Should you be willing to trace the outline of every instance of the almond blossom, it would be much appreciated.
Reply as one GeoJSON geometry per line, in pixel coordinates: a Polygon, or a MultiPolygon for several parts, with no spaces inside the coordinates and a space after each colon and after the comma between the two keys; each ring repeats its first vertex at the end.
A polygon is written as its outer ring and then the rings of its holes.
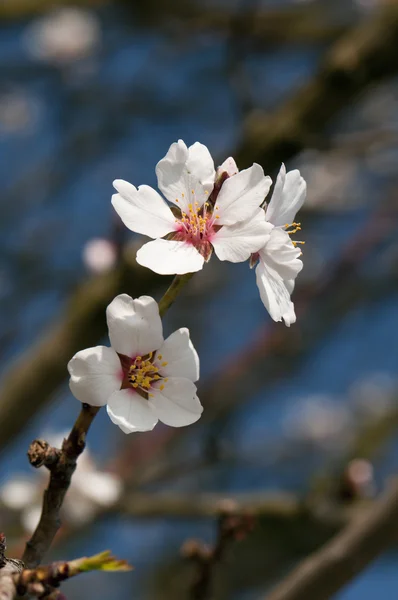
{"type": "Polygon", "coordinates": [[[152,188],[146,185],[136,186],[122,180],[116,180],[113,184],[118,193],[113,195],[112,204],[126,226],[134,232],[146,235],[154,240],[145,244],[137,253],[137,262],[160,274],[182,274],[199,271],[214,251],[220,260],[242,262],[266,243],[272,226],[264,220],[261,205],[271,185],[271,179],[265,175],[261,166],[256,163],[247,169],[222,178],[216,176],[213,160],[206,146],[197,142],[188,148],[183,141],[179,140],[171,145],[166,155],[156,166],[158,186],[172,207],[152,188]]]}
{"type": "Polygon", "coordinates": [[[301,252],[297,245],[304,242],[291,241],[290,235],[300,230],[300,224],[294,222],[295,216],[303,204],[306,196],[306,183],[297,169],[287,173],[284,165],[282,164],[270,202],[265,211],[265,219],[272,227],[270,234],[265,244],[251,259],[251,266],[258,260],[258,264],[256,268],[256,279],[261,299],[273,320],[278,321],[284,320],[285,324],[289,326],[296,321],[294,306],[290,298],[296,277],[303,267],[303,263],[300,259],[301,252]]]}
{"type": "Polygon", "coordinates": [[[191,342],[188,329],[182,327],[164,340],[161,320],[157,303],[153,298],[146,296],[134,299],[124,293],[112,300],[106,312],[111,347],[99,346],[78,352],[69,362],[70,388],[75,397],[82,402],[95,406],[107,405],[107,411],[110,418],[125,433],[152,430],[159,420],[168,425],[176,427],[189,425],[199,419],[203,409],[197,396],[195,382],[199,377],[199,358],[191,342]]]}

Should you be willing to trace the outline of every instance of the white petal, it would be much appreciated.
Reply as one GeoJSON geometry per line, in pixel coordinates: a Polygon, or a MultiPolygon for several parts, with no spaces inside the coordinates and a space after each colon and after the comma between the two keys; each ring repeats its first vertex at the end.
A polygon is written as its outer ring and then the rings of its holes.
{"type": "Polygon", "coordinates": [[[293,293],[295,285],[295,280],[293,279],[289,280],[284,280],[284,282],[288,291],[290,295],[293,293]]]}
{"type": "Polygon", "coordinates": [[[180,328],[168,337],[158,351],[157,355],[163,357],[155,361],[159,367],[162,375],[166,377],[181,377],[189,379],[194,382],[199,379],[199,357],[189,337],[189,330],[186,328],[180,328]],[[164,367],[162,364],[167,363],[164,367]]]}
{"type": "Polygon", "coordinates": [[[215,234],[211,241],[216,254],[220,260],[227,260],[233,262],[241,262],[248,259],[252,253],[256,252],[265,245],[270,236],[270,233],[273,228],[271,224],[266,222],[264,218],[264,210],[258,209],[253,219],[235,225],[230,227],[224,226],[215,234]]]}
{"type": "Polygon", "coordinates": [[[214,162],[207,147],[199,142],[196,142],[188,148],[189,154],[186,166],[189,172],[191,172],[202,184],[205,190],[210,194],[213,188],[215,179],[215,173],[214,162]]]}
{"type": "Polygon", "coordinates": [[[107,411],[111,421],[120,427],[124,433],[149,431],[153,429],[158,420],[148,401],[140,396],[131,389],[123,389],[113,394],[108,403],[107,407],[107,411]]]}
{"type": "Polygon", "coordinates": [[[281,226],[294,222],[296,214],[302,206],[306,196],[306,182],[301,176],[299,170],[292,170],[286,174],[286,170],[284,164],[282,164],[275,186],[272,197],[267,209],[266,214],[266,219],[276,226],[281,226]]]}
{"type": "Polygon", "coordinates": [[[178,142],[171,145],[169,150],[164,158],[159,161],[156,167],[156,172],[158,180],[158,186],[168,200],[178,206],[187,213],[189,210],[189,204],[197,202],[200,207],[207,198],[213,186],[210,189],[207,180],[204,185],[201,180],[202,176],[208,177],[210,166],[209,161],[210,154],[202,149],[201,144],[195,145],[188,149],[183,141],[179,140],[178,142]]]}
{"type": "Polygon", "coordinates": [[[277,272],[283,280],[294,279],[303,267],[303,263],[299,258],[301,255],[301,250],[293,245],[290,237],[287,232],[279,228],[274,228],[271,232],[270,238],[264,247],[259,253],[261,258],[277,272]]]}
{"type": "Polygon", "coordinates": [[[175,230],[175,218],[170,209],[160,195],[153,189],[146,185],[139,186],[138,190],[131,184],[122,180],[115,180],[113,184],[115,188],[119,193],[112,196],[112,203],[116,211],[126,226],[133,231],[154,238],[161,237],[175,230]]]}
{"type": "Polygon", "coordinates": [[[130,357],[134,357],[138,355],[145,355],[152,351],[157,350],[163,342],[163,331],[157,302],[152,298],[148,296],[142,296],[137,299],[132,299],[128,294],[121,294],[114,299],[107,308],[106,314],[110,340],[113,348],[119,353],[130,357]]]}
{"type": "Polygon", "coordinates": [[[261,300],[274,321],[280,321],[284,319],[286,325],[289,326],[296,321],[294,306],[290,299],[290,295],[285,283],[279,275],[262,260],[260,259],[258,266],[256,268],[256,281],[259,289],[261,300]]]}
{"type": "Polygon", "coordinates": [[[229,157],[218,167],[216,177],[220,177],[223,173],[227,173],[228,176],[231,177],[239,172],[239,170],[234,159],[231,157],[229,157]]]}
{"type": "Polygon", "coordinates": [[[201,270],[204,263],[204,259],[199,253],[194,246],[184,242],[169,240],[158,239],[150,242],[141,247],[136,256],[136,260],[140,265],[144,266],[161,275],[176,274],[182,274],[194,272],[201,270]]]}
{"type": "Polygon", "coordinates": [[[164,389],[152,389],[153,397],[149,397],[149,402],[160,421],[168,425],[176,427],[186,426],[195,422],[200,418],[203,408],[196,394],[196,387],[194,383],[187,379],[177,377],[175,378],[169,378],[167,382],[163,381],[164,389]]]}
{"type": "Polygon", "coordinates": [[[102,406],[106,404],[111,394],[120,388],[122,381],[122,370],[120,361],[114,349],[103,346],[97,346],[97,347],[86,349],[79,352],[70,360],[67,367],[71,376],[69,384],[72,393],[79,401],[95,406],[102,406]]]}
{"type": "Polygon", "coordinates": [[[224,182],[217,198],[215,209],[220,218],[219,225],[233,225],[237,223],[251,218],[257,210],[267,194],[272,182],[269,176],[264,176],[263,168],[256,163],[248,169],[244,170],[229,178],[224,182]]]}

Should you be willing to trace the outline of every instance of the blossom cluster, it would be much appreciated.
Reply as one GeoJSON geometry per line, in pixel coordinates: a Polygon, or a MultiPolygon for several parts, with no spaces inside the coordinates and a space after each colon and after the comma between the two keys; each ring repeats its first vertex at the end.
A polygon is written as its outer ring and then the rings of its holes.
{"type": "MultiPolygon", "coordinates": [[[[267,198],[272,182],[258,163],[240,172],[231,156],[216,170],[208,148],[197,142],[189,147],[180,139],[171,145],[166,155],[156,166],[158,186],[164,197],[147,185],[135,186],[123,180],[113,182],[117,193],[112,196],[112,204],[125,225],[134,232],[153,238],[138,250],[136,262],[162,275],[181,275],[200,271],[214,253],[220,260],[235,263],[247,261],[250,267],[256,267],[256,281],[262,301],[274,321],[283,321],[289,327],[296,319],[291,296],[296,278],[303,266],[299,243],[290,237],[302,228],[294,219],[306,197],[306,183],[297,170],[286,172],[285,165],[281,166],[269,203],[267,198]]],[[[96,406],[106,405],[109,418],[126,433],[152,430],[158,421],[176,427],[188,425],[198,420],[203,410],[197,395],[195,383],[199,377],[199,359],[186,328],[181,328],[164,340],[158,305],[153,298],[142,296],[136,300],[122,293],[112,301],[107,310],[107,318],[111,347],[99,346],[78,352],[68,364],[71,391],[79,401],[96,406]]]]}

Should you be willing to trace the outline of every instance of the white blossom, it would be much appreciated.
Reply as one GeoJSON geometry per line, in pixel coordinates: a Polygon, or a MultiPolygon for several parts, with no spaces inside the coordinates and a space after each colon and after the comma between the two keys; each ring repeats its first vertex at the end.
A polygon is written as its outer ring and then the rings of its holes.
{"type": "Polygon", "coordinates": [[[257,164],[238,173],[233,159],[227,159],[225,166],[226,178],[219,187],[217,181],[220,171],[216,175],[213,160],[206,146],[197,142],[188,148],[183,141],[179,140],[171,145],[166,155],[156,166],[158,186],[171,205],[172,209],[154,189],[142,184],[138,189],[126,181],[116,180],[113,184],[118,193],[113,195],[112,204],[126,226],[134,232],[146,235],[154,240],[144,245],[137,253],[137,262],[160,274],[183,274],[200,270],[214,251],[220,260],[239,262],[247,260],[251,254],[266,243],[272,226],[264,220],[261,205],[271,185],[271,179],[265,175],[261,166],[257,164]]]}
{"type": "Polygon", "coordinates": [[[282,164],[270,202],[265,210],[265,219],[272,227],[269,237],[265,244],[254,256],[254,261],[259,260],[256,269],[256,279],[262,301],[274,321],[284,320],[285,324],[289,326],[296,321],[294,306],[290,298],[296,277],[303,267],[303,263],[300,259],[301,252],[296,243],[291,240],[290,235],[301,229],[299,224],[294,222],[295,216],[305,200],[306,192],[306,184],[299,171],[294,170],[287,173],[284,165],[282,164]]]}
{"type": "Polygon", "coordinates": [[[111,347],[99,346],[78,352],[68,364],[71,391],[78,400],[96,406],[106,405],[109,418],[126,433],[152,430],[159,420],[168,425],[177,427],[189,425],[199,419],[203,409],[197,396],[195,382],[199,377],[199,359],[190,339],[188,329],[182,327],[164,340],[158,305],[153,298],[146,296],[134,299],[125,294],[116,297],[107,308],[107,321],[111,347]]]}

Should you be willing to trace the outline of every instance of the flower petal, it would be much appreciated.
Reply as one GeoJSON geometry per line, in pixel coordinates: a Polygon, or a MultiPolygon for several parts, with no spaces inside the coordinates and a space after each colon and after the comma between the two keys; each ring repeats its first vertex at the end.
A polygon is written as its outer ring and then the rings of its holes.
{"type": "Polygon", "coordinates": [[[233,157],[229,157],[217,168],[216,177],[217,178],[218,178],[224,173],[225,173],[230,177],[234,176],[235,175],[239,172],[239,170],[233,157]]]}
{"type": "Polygon", "coordinates": [[[256,280],[262,302],[268,311],[274,321],[279,321],[284,320],[286,325],[289,326],[296,321],[294,306],[290,299],[290,295],[285,283],[275,270],[260,258],[260,262],[256,268],[256,280]]]}
{"type": "Polygon", "coordinates": [[[175,274],[184,274],[198,271],[203,268],[204,259],[199,253],[194,246],[184,242],[169,240],[159,239],[147,243],[137,252],[136,259],[139,264],[148,268],[157,273],[162,275],[175,274]]]}
{"type": "Polygon", "coordinates": [[[177,427],[185,426],[194,423],[200,418],[203,408],[196,394],[196,387],[194,383],[188,379],[176,377],[171,377],[168,381],[163,383],[164,389],[156,388],[152,389],[153,397],[150,397],[148,401],[159,420],[167,425],[177,427]]]}
{"type": "Polygon", "coordinates": [[[175,230],[175,218],[170,209],[160,195],[153,189],[146,185],[139,186],[138,190],[131,184],[122,180],[115,180],[113,184],[115,188],[119,193],[112,196],[112,204],[125,225],[132,231],[154,238],[161,237],[175,230]]]}
{"type": "Polygon", "coordinates": [[[106,404],[111,394],[120,388],[122,381],[122,370],[120,360],[115,351],[111,348],[103,346],[99,346],[80,351],[70,360],[67,367],[71,376],[69,384],[72,393],[79,401],[95,406],[102,406],[106,404]]]}
{"type": "Polygon", "coordinates": [[[252,217],[263,201],[268,192],[272,182],[270,177],[264,175],[262,167],[256,163],[251,167],[242,171],[227,179],[223,184],[217,198],[215,210],[219,217],[219,225],[226,225],[230,226],[242,221],[246,220],[252,217]]]}
{"type": "Polygon", "coordinates": [[[263,249],[259,252],[261,259],[271,266],[280,276],[284,280],[294,279],[303,268],[303,263],[299,258],[302,254],[300,249],[294,246],[287,232],[279,228],[274,228],[271,232],[270,237],[263,249]]]}
{"type": "Polygon", "coordinates": [[[256,252],[265,245],[270,236],[273,226],[265,221],[264,216],[264,210],[258,209],[253,219],[229,227],[225,226],[220,229],[214,236],[211,241],[216,254],[220,260],[227,260],[233,262],[241,262],[247,260],[252,253],[256,252]]]}
{"type": "Polygon", "coordinates": [[[161,374],[166,377],[181,377],[186,378],[194,382],[199,379],[199,357],[189,337],[189,330],[186,328],[180,328],[168,337],[159,349],[155,362],[160,369],[161,374]],[[162,364],[167,363],[164,367],[162,364]],[[161,358],[158,358],[160,354],[161,358]]]}
{"type": "Polygon", "coordinates": [[[110,340],[112,346],[116,352],[130,357],[134,357],[138,355],[145,355],[152,351],[157,350],[163,342],[163,336],[162,323],[159,314],[159,310],[157,302],[152,298],[148,296],[142,296],[137,299],[132,299],[128,294],[120,294],[108,305],[106,313],[110,340]]]}
{"type": "Polygon", "coordinates": [[[212,189],[213,184],[209,184],[210,171],[214,169],[214,165],[207,148],[197,143],[192,146],[188,149],[183,140],[179,141],[171,145],[165,157],[159,161],[156,167],[156,172],[158,180],[158,186],[168,200],[181,208],[185,212],[189,212],[189,204],[197,202],[200,207],[207,198],[212,189]]]}
{"type": "Polygon", "coordinates": [[[269,205],[266,212],[266,219],[276,226],[281,226],[292,223],[295,219],[296,214],[303,205],[306,195],[306,183],[298,170],[292,170],[286,174],[286,169],[284,164],[282,164],[269,205]]]}
{"type": "Polygon", "coordinates": [[[124,433],[149,431],[154,428],[158,420],[148,401],[140,396],[131,389],[123,389],[113,394],[109,400],[107,407],[107,411],[111,421],[120,427],[124,433]]]}
{"type": "Polygon", "coordinates": [[[214,162],[207,147],[199,142],[196,142],[188,148],[189,153],[186,165],[187,169],[200,181],[206,191],[210,194],[213,188],[216,174],[214,166],[214,162]]]}

